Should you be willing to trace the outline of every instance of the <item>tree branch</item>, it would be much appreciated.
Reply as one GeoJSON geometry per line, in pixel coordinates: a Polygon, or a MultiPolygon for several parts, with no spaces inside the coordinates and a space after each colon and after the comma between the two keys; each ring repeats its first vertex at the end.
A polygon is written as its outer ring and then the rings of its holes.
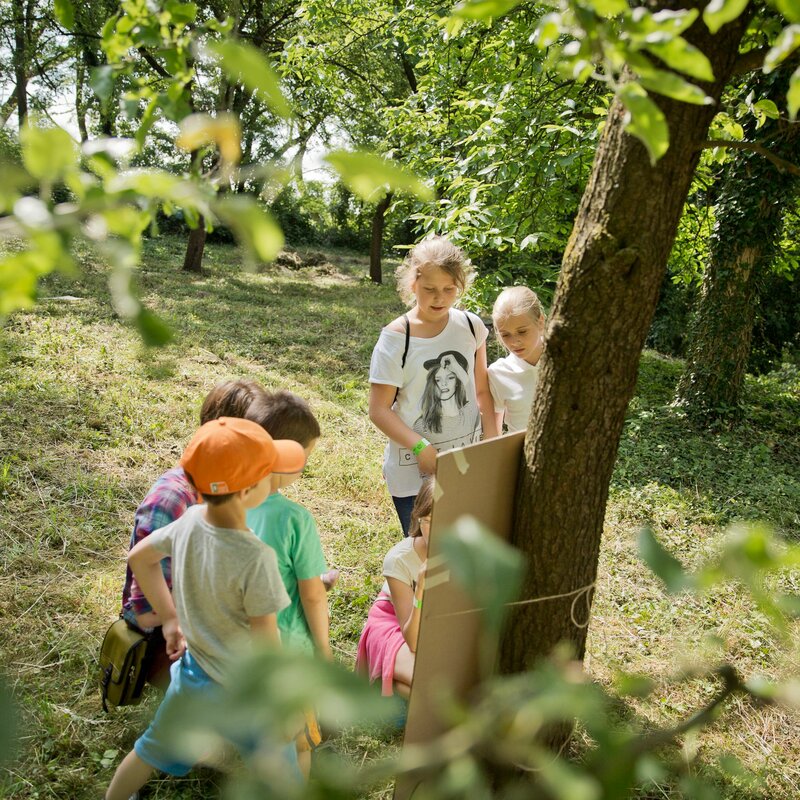
{"type": "Polygon", "coordinates": [[[734,149],[747,150],[758,153],[768,159],[780,169],[793,175],[800,176],[800,167],[793,163],[782,158],[764,146],[755,142],[742,141],[722,139],[710,139],[700,143],[700,148],[705,149],[716,147],[728,147],[734,149]]]}
{"type": "Polygon", "coordinates": [[[138,48],[138,51],[144,59],[159,76],[168,79],[172,77],[170,73],[142,46],[138,48]]]}

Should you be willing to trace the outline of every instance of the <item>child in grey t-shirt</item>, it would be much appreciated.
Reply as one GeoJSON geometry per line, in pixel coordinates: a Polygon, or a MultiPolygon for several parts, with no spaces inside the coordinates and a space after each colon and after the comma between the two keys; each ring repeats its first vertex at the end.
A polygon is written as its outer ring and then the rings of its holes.
{"type": "MultiPolygon", "coordinates": [[[[139,584],[161,622],[168,655],[173,661],[170,686],[153,721],[119,766],[106,793],[107,800],[126,800],[147,782],[155,768],[173,775],[185,775],[193,765],[185,760],[171,730],[165,730],[164,718],[179,697],[190,697],[193,706],[207,702],[226,680],[239,639],[255,635],[277,644],[279,640],[276,615],[289,601],[279,573],[274,551],[258,539],[246,525],[246,511],[259,505],[271,491],[273,473],[297,473],[305,463],[304,449],[296,441],[274,440],[259,425],[246,419],[222,418],[203,424],[185,450],[180,464],[206,502],[188,510],[180,519],[148,536],[131,550],[128,561],[139,584]],[[159,564],[164,556],[172,556],[173,592],[169,591],[159,564]]],[[[296,757],[293,745],[287,744],[286,759],[295,764],[296,757]]]]}

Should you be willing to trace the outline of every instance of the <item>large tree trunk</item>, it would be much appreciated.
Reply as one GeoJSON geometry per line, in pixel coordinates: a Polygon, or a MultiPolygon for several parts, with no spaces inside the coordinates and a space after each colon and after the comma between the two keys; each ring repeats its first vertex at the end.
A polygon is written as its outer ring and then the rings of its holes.
{"type": "Polygon", "coordinates": [[[387,193],[385,197],[379,202],[375,210],[372,221],[372,232],[370,250],[370,277],[373,282],[377,284],[382,284],[382,270],[381,257],[385,224],[385,215],[392,201],[393,193],[387,193]]]}
{"type": "MultiPolygon", "coordinates": [[[[703,140],[716,107],[684,104],[657,98],[669,124],[670,151],[653,167],[643,146],[624,132],[626,110],[617,102],[613,103],[601,138],[592,171],[564,257],[547,332],[546,349],[541,362],[540,380],[526,439],[516,501],[513,543],[526,554],[530,567],[523,588],[523,598],[553,598],[513,608],[502,644],[500,666],[505,673],[524,670],[562,641],[570,642],[578,658],[583,658],[608,490],[626,410],[634,390],[641,350],[650,325],[666,263],[703,140]]],[[[747,20],[747,13],[712,37],[702,22],[695,23],[686,36],[710,58],[717,81],[703,88],[716,100],[730,74],[747,20]]],[[[675,9],[687,4],[674,0],[652,8],[675,9]]],[[[687,5],[703,8],[699,0],[687,5]]]]}
{"type": "MultiPolygon", "coordinates": [[[[710,244],[710,254],[690,331],[686,364],[678,388],[678,399],[697,420],[733,415],[737,411],[750,351],[755,315],[760,301],[758,287],[770,268],[780,243],[784,212],[796,195],[800,179],[788,169],[783,169],[757,152],[738,151],[726,167],[715,215],[716,221],[710,244]]],[[[769,121],[757,130],[755,119],[748,123],[747,140],[755,141],[783,159],[798,162],[800,137],[800,125],[780,119],[769,121]]],[[[780,109],[785,106],[789,70],[785,69],[767,76],[759,74],[748,83],[758,97],[773,99],[780,109]]]]}
{"type": "Polygon", "coordinates": [[[206,237],[205,221],[201,214],[198,226],[190,231],[185,257],[182,269],[189,272],[202,273],[202,262],[206,237]]]}

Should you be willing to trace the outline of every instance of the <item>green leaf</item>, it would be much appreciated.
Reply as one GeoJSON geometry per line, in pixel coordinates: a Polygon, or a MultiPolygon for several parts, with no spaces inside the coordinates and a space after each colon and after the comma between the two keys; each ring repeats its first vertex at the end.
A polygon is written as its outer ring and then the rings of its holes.
{"type": "Polygon", "coordinates": [[[787,92],[787,105],[791,119],[795,120],[800,109],[800,67],[792,75],[789,88],[787,92]]]}
{"type": "Polygon", "coordinates": [[[237,233],[237,238],[253,253],[260,259],[267,262],[274,260],[284,243],[283,233],[274,219],[251,198],[239,195],[237,196],[225,196],[216,204],[215,209],[220,218],[237,233]]]}
{"type": "Polygon", "coordinates": [[[498,630],[506,610],[506,604],[516,599],[524,572],[524,560],[520,552],[493,534],[472,517],[465,515],[458,519],[450,531],[442,537],[442,550],[453,577],[474,600],[477,606],[485,610],[487,622],[494,630],[498,630]]]}
{"type": "Polygon", "coordinates": [[[629,11],[630,7],[626,0],[589,0],[588,3],[599,16],[606,18],[611,18],[629,11]]]}
{"type": "Polygon", "coordinates": [[[75,23],[75,14],[73,5],[71,0],[54,0],[54,9],[55,15],[59,22],[67,29],[72,30],[75,23]]]}
{"type": "Polygon", "coordinates": [[[291,109],[281,90],[277,75],[259,50],[253,46],[230,40],[223,42],[217,42],[209,45],[209,50],[216,55],[220,66],[231,80],[238,82],[255,93],[276,114],[284,118],[291,117],[291,109]]]}
{"type": "Polygon", "coordinates": [[[557,41],[561,31],[561,15],[557,13],[550,13],[545,15],[540,19],[536,28],[533,34],[533,41],[541,50],[552,45],[557,41]]]}
{"type": "Polygon", "coordinates": [[[762,99],[755,103],[753,107],[761,112],[766,117],[772,119],[779,119],[780,114],[776,104],[771,99],[762,99]]]}
{"type": "Polygon", "coordinates": [[[712,81],[714,77],[710,61],[699,49],[689,43],[681,35],[664,42],[646,44],[646,48],[671,68],[702,81],[712,81]]]}
{"type": "Polygon", "coordinates": [[[626,131],[640,140],[646,147],[650,156],[651,164],[655,164],[666,152],[669,146],[669,135],[667,123],[663,113],[653,101],[648,97],[646,92],[638,83],[628,82],[618,92],[621,101],[625,106],[628,112],[625,127],[626,131]]]}
{"type": "MultiPolygon", "coordinates": [[[[250,652],[241,652],[228,681],[220,692],[212,695],[204,708],[192,700],[175,702],[171,716],[165,718],[165,729],[172,729],[194,761],[220,737],[250,744],[247,749],[256,757],[273,751],[277,741],[290,741],[302,727],[304,711],[313,707],[321,724],[330,730],[373,724],[398,713],[400,704],[375,692],[369,683],[351,669],[292,649],[255,644],[250,652]],[[190,729],[193,735],[187,738],[179,733],[190,729]]],[[[275,796],[287,797],[286,790],[275,796]]]]}
{"type": "Polygon", "coordinates": [[[722,26],[738,18],[747,6],[750,0],[711,0],[705,8],[703,12],[703,18],[709,30],[712,34],[716,33],[722,26]]]}
{"type": "Polygon", "coordinates": [[[675,73],[663,70],[653,69],[648,74],[640,76],[639,81],[648,91],[654,92],[682,102],[698,105],[708,105],[714,101],[701,89],[685,80],[675,73]]]}
{"type": "Polygon", "coordinates": [[[33,249],[15,254],[0,259],[0,320],[18,309],[30,307],[34,304],[38,279],[42,276],[55,269],[56,263],[51,255],[33,249]]]}
{"type": "Polygon", "coordinates": [[[522,0],[464,0],[454,7],[451,12],[452,16],[468,19],[477,20],[486,20],[499,17],[518,6],[522,0]]]}
{"type": "Polygon", "coordinates": [[[781,63],[788,58],[797,47],[800,46],[800,25],[794,24],[788,26],[781,31],[772,47],[765,57],[763,69],[764,73],[770,73],[781,63]]]}
{"type": "Polygon", "coordinates": [[[144,342],[148,346],[162,346],[166,344],[173,338],[173,334],[170,328],[158,317],[143,306],[135,318],[135,324],[144,342]]]}
{"type": "Polygon", "coordinates": [[[114,83],[114,68],[108,64],[96,67],[91,67],[89,74],[89,84],[91,89],[100,100],[104,108],[107,106],[108,102],[112,95],[114,83]]]}
{"type": "Polygon", "coordinates": [[[669,593],[677,593],[690,587],[693,582],[691,578],[685,571],[681,563],[661,545],[650,528],[646,527],[640,531],[638,542],[639,555],[656,576],[660,578],[665,584],[669,593]]]}
{"type": "Polygon", "coordinates": [[[774,0],[774,4],[778,10],[785,18],[791,22],[800,22],[800,5],[797,4],[796,0],[774,0]]]}
{"type": "Polygon", "coordinates": [[[330,152],[325,158],[337,172],[348,187],[357,195],[365,200],[378,200],[387,191],[407,191],[423,200],[433,200],[433,190],[409,170],[373,153],[359,151],[355,152],[340,150],[330,152]]]}
{"type": "Polygon", "coordinates": [[[632,697],[646,697],[652,692],[655,687],[654,681],[650,678],[646,676],[620,672],[614,674],[614,685],[617,691],[622,695],[632,697]]]}
{"type": "Polygon", "coordinates": [[[77,145],[69,134],[61,127],[44,128],[28,123],[19,131],[24,165],[30,174],[37,179],[50,182],[59,180],[77,164],[77,145]]]}
{"type": "Polygon", "coordinates": [[[197,14],[197,7],[194,3],[180,2],[177,0],[169,0],[165,5],[165,10],[171,15],[173,23],[186,25],[195,21],[197,14]]]}

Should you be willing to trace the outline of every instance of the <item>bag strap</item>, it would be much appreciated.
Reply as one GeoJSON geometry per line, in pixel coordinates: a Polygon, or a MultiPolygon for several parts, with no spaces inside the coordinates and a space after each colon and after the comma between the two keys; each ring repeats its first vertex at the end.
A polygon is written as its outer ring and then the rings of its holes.
{"type": "MultiPolygon", "coordinates": [[[[401,360],[401,369],[404,368],[409,348],[410,340],[410,322],[407,314],[403,314],[403,318],[405,323],[405,340],[404,349],[401,360]]],[[[399,394],[399,387],[397,387],[393,403],[393,405],[396,401],[399,394]]]]}
{"type": "Polygon", "coordinates": [[[401,368],[404,368],[409,348],[410,340],[410,322],[407,314],[404,314],[403,317],[405,324],[405,340],[404,349],[401,361],[401,368]]]}
{"type": "Polygon", "coordinates": [[[111,678],[113,667],[113,665],[109,665],[104,672],[103,679],[101,685],[101,692],[102,708],[105,713],[109,713],[107,702],[108,688],[111,678]]]}
{"type": "Polygon", "coordinates": [[[467,310],[463,310],[471,332],[477,343],[477,338],[474,327],[473,323],[469,314],[467,310]]]}

